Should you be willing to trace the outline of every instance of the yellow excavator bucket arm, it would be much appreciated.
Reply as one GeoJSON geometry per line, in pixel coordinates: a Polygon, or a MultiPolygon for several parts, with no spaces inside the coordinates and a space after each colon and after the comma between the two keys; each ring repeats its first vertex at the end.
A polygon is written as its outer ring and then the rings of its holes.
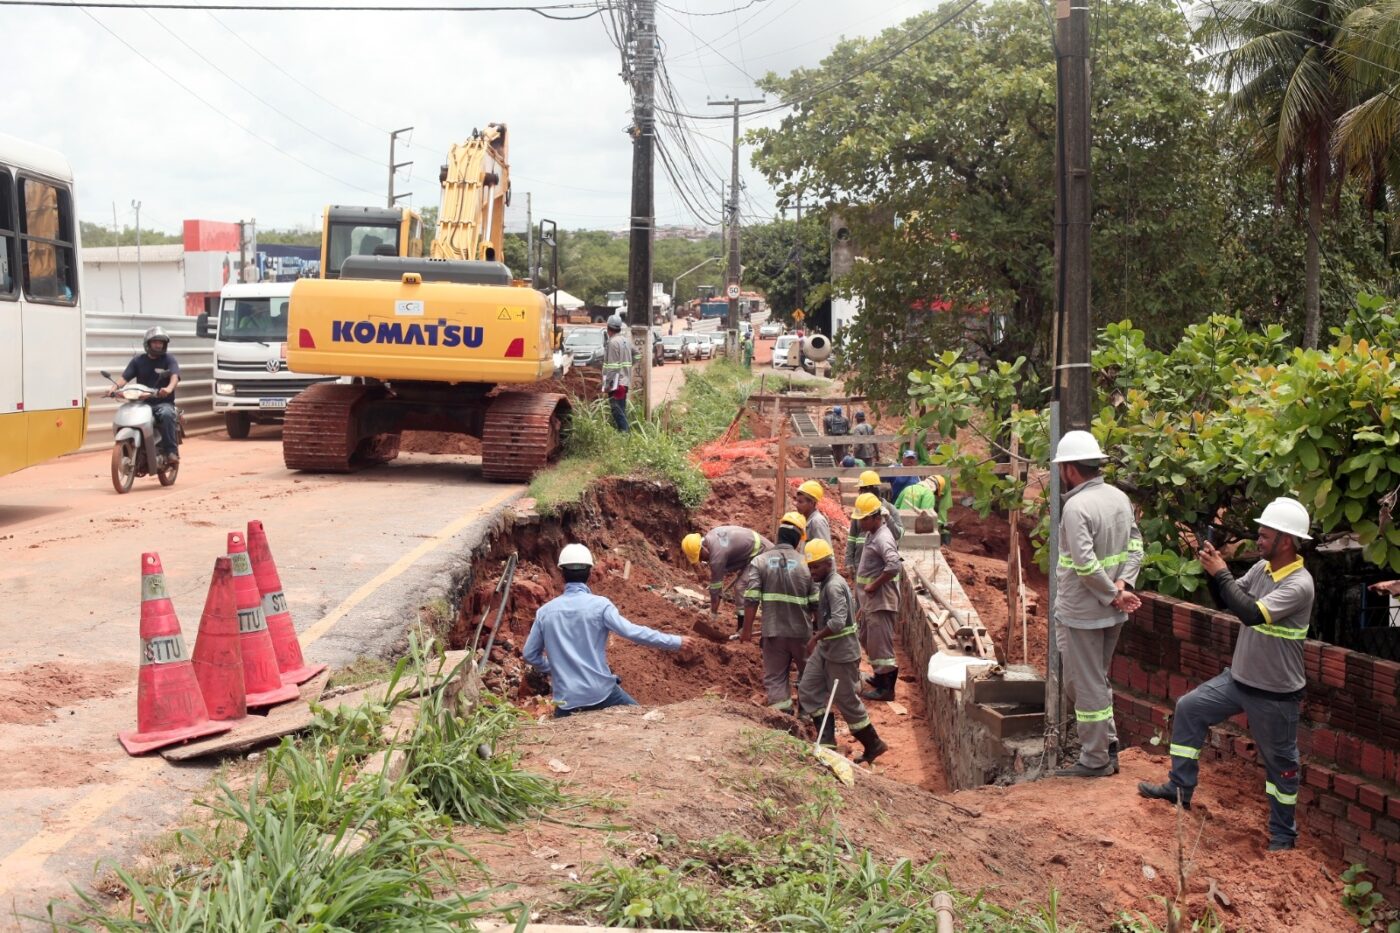
{"type": "Polygon", "coordinates": [[[453,145],[440,174],[442,190],[436,235],[431,250],[432,259],[504,261],[503,243],[505,214],[510,196],[507,132],[505,124],[488,124],[484,131],[476,130],[467,142],[453,145]]]}

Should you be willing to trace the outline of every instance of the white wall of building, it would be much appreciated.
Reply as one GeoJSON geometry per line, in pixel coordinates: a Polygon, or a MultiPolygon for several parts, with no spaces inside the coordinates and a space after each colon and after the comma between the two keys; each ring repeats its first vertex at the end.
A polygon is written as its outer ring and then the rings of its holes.
{"type": "Polygon", "coordinates": [[[133,246],[84,248],[82,252],[83,280],[83,306],[86,312],[110,314],[142,314],[184,317],[185,313],[186,276],[184,247],[180,244],[142,246],[138,281],[137,249],[133,246]]]}

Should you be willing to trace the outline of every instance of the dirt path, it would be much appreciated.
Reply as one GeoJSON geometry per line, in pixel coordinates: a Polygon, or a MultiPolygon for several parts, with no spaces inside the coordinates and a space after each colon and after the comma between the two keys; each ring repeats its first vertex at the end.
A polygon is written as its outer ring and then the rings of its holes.
{"type": "Polygon", "coordinates": [[[107,452],[75,455],[0,479],[0,591],[6,599],[0,630],[0,837],[0,901],[26,912],[40,911],[46,899],[91,879],[98,860],[122,858],[174,820],[210,775],[208,767],[173,768],[158,758],[129,759],[116,742],[115,732],[134,726],[140,593],[139,556],[146,549],[159,552],[187,645],[193,644],[214,558],[225,550],[227,532],[263,519],[308,657],[338,664],[388,648],[482,532],[490,516],[522,492],[521,486],[484,483],[472,459],[409,454],[380,469],[345,477],[291,474],[282,467],[278,430],[262,428],[248,441],[232,441],[220,435],[193,438],[184,445],[180,481],[169,489],[144,479],[125,497],[110,489],[107,452]]]}

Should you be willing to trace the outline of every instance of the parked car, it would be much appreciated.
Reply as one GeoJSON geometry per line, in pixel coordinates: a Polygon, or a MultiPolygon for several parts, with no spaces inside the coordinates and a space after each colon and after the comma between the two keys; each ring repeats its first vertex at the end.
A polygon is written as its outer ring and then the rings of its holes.
{"type": "Polygon", "coordinates": [[[772,367],[777,368],[788,368],[794,365],[798,347],[799,338],[793,335],[779,336],[775,343],[772,353],[772,367]],[[794,363],[789,363],[789,354],[794,357],[794,363]]]}
{"type": "Polygon", "coordinates": [[[661,338],[665,359],[684,362],[690,357],[685,346],[685,337],[681,335],[668,335],[661,338]]]}
{"type": "Polygon", "coordinates": [[[563,340],[563,348],[573,355],[573,365],[577,368],[594,368],[601,369],[606,349],[607,334],[604,329],[593,327],[581,327],[567,332],[563,340]]]}
{"type": "Polygon", "coordinates": [[[692,359],[709,358],[712,354],[712,348],[708,340],[708,335],[689,333],[683,337],[687,347],[689,347],[692,359]]]}
{"type": "Polygon", "coordinates": [[[781,322],[775,321],[770,321],[765,323],[760,327],[759,332],[760,338],[773,338],[783,336],[785,328],[781,322]]]}
{"type": "Polygon", "coordinates": [[[709,335],[709,340],[712,346],[712,356],[717,357],[723,355],[725,348],[727,338],[726,334],[721,332],[709,335]]]}

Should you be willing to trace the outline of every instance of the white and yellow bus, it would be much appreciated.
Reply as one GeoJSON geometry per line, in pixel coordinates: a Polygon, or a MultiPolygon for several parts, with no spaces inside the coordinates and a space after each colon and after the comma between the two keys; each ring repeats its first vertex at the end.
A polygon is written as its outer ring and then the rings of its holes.
{"type": "Polygon", "coordinates": [[[56,152],[0,133],[0,476],[78,449],[86,428],[83,324],[79,234],[71,169],[66,159],[56,152]]]}

